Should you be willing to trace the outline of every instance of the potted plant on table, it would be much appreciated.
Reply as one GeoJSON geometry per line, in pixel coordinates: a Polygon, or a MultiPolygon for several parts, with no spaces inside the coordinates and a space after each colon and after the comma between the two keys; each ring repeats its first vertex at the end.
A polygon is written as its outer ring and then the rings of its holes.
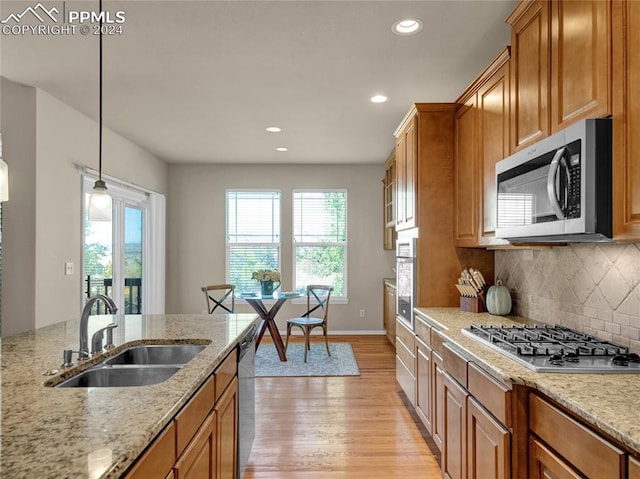
{"type": "Polygon", "coordinates": [[[263,269],[252,272],[252,278],[260,283],[262,296],[272,296],[274,291],[280,286],[281,282],[281,276],[279,271],[266,269],[263,269]],[[278,285],[274,285],[275,282],[278,285]]]}

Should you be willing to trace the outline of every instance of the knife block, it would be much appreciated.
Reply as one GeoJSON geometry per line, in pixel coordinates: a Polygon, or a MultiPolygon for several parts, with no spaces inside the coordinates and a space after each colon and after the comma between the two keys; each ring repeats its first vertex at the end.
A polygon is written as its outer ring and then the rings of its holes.
{"type": "Polygon", "coordinates": [[[486,308],[484,298],[482,294],[477,297],[468,297],[460,296],[460,309],[461,311],[477,313],[485,312],[486,308]]]}

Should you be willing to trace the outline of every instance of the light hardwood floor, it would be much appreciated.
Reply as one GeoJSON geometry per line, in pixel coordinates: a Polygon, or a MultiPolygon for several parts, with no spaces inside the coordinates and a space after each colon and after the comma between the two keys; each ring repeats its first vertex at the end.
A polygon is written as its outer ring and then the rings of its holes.
{"type": "Polygon", "coordinates": [[[332,336],[329,341],[346,341],[351,342],[360,371],[359,377],[300,377],[256,378],[257,419],[256,437],[244,479],[319,479],[356,478],[379,479],[404,478],[441,478],[439,466],[414,419],[404,405],[400,390],[395,378],[395,357],[393,349],[384,336],[332,336]]]}

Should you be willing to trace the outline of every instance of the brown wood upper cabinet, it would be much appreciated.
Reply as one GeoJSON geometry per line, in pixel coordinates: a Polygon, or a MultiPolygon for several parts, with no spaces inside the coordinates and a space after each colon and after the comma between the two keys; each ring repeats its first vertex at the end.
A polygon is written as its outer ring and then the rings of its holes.
{"type": "Polygon", "coordinates": [[[396,207],[396,230],[402,230],[412,228],[417,226],[416,219],[416,201],[415,201],[417,190],[417,153],[418,145],[416,133],[416,129],[417,115],[412,115],[400,128],[396,133],[396,198],[397,202],[396,207]]]}
{"type": "Polygon", "coordinates": [[[614,56],[613,66],[614,95],[613,116],[614,152],[613,179],[614,239],[625,241],[640,241],[640,81],[640,28],[640,1],[613,1],[613,22],[614,56]]]}
{"type": "Polygon", "coordinates": [[[610,115],[612,111],[611,88],[611,54],[612,2],[607,0],[535,0],[523,0],[506,21],[512,26],[511,115],[512,152],[521,149],[584,118],[594,118],[610,115]]]}
{"type": "Polygon", "coordinates": [[[557,0],[551,2],[551,132],[554,133],[581,119],[603,117],[611,114],[611,1],[594,1],[585,0],[575,1],[557,0]]]}
{"type": "Polygon", "coordinates": [[[550,25],[549,19],[550,11],[550,3],[546,0],[522,1],[506,21],[512,26],[511,41],[511,123],[512,151],[516,151],[549,135],[549,74],[550,52],[549,47],[550,25]]]}
{"type": "Polygon", "coordinates": [[[395,152],[394,150],[385,162],[385,176],[383,180],[383,250],[395,250],[395,221],[396,172],[395,152]]]}
{"type": "Polygon", "coordinates": [[[455,236],[456,246],[469,247],[480,246],[503,245],[508,242],[495,238],[496,215],[495,164],[509,155],[509,67],[510,51],[507,47],[471,85],[463,94],[457,102],[461,105],[456,113],[455,136],[455,236]]]}

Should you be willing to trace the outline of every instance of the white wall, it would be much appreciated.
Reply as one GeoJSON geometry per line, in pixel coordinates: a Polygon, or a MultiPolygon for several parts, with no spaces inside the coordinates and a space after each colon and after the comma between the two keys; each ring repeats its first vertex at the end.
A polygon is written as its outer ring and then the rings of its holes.
{"type": "MultiPolygon", "coordinates": [[[[98,126],[96,122],[42,91],[2,79],[3,96],[2,115],[4,158],[10,169],[10,201],[4,204],[2,335],[5,336],[78,317],[81,309],[81,292],[83,288],[81,257],[82,245],[81,180],[74,163],[98,169],[98,126]],[[74,262],[76,272],[70,276],[64,275],[64,262],[74,262]]],[[[103,135],[103,172],[161,193],[168,191],[168,165],[134,144],[105,128],[103,135]]]]}
{"type": "MultiPolygon", "coordinates": [[[[282,191],[282,230],[283,244],[281,269],[283,273],[283,290],[291,289],[292,249],[286,239],[292,236],[290,223],[292,190],[296,188],[346,188],[348,192],[348,290],[349,304],[332,306],[330,318],[330,331],[382,331],[382,278],[393,276],[394,252],[384,252],[382,242],[382,179],[384,175],[384,165],[226,165],[182,165],[172,164],[169,168],[167,300],[167,313],[200,313],[207,307],[200,286],[225,281],[225,190],[231,188],[274,188],[282,191]],[[365,309],[365,318],[359,318],[359,309],[365,309]]],[[[287,303],[278,315],[278,325],[282,329],[286,318],[304,311],[304,306],[287,303]]],[[[236,308],[239,312],[251,311],[246,304],[236,308]]]]}

